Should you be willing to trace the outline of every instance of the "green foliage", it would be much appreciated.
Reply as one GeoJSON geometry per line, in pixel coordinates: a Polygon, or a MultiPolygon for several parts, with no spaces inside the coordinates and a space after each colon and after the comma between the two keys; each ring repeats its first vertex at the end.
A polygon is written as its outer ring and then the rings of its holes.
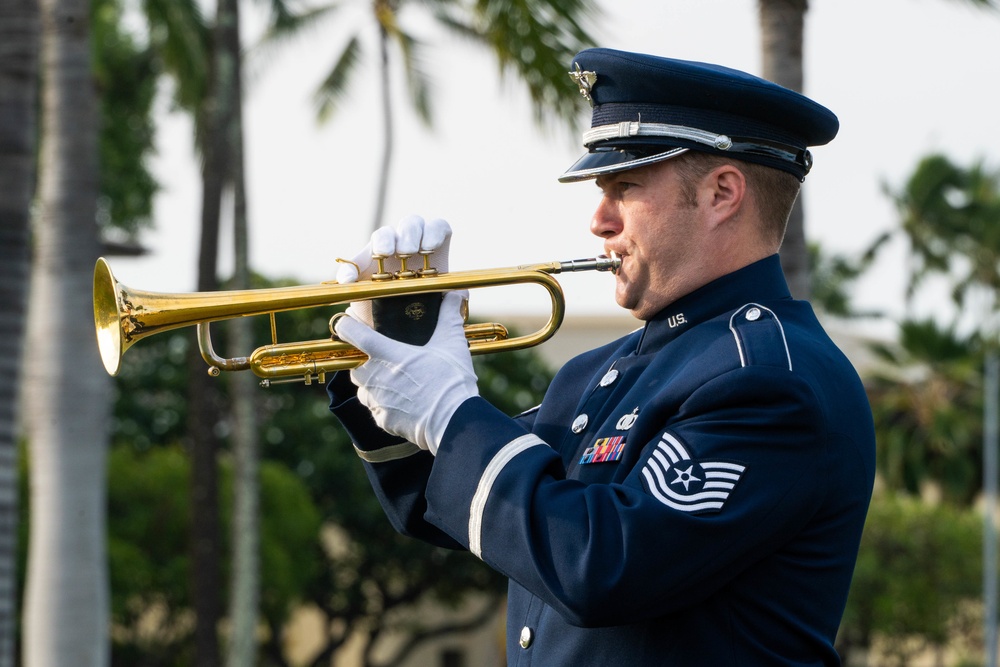
{"type": "MultiPolygon", "coordinates": [[[[261,505],[261,612],[271,623],[279,625],[287,621],[295,605],[307,599],[319,576],[322,566],[320,543],[321,516],[306,487],[298,476],[284,466],[272,461],[263,461],[260,471],[261,505]]],[[[232,498],[232,475],[227,473],[232,467],[227,463],[223,467],[222,498],[232,498]]],[[[223,520],[226,525],[231,523],[232,504],[223,503],[223,520]]]]}
{"type": "Polygon", "coordinates": [[[197,345],[190,330],[163,334],[141,342],[128,350],[114,385],[116,395],[113,407],[112,440],[113,445],[126,445],[141,451],[156,445],[165,445],[182,441],[185,430],[187,418],[186,390],[188,366],[186,362],[192,346],[197,345]]]}
{"type": "Polygon", "coordinates": [[[944,504],[933,506],[903,495],[876,494],[870,508],[846,610],[838,641],[841,645],[870,646],[877,636],[890,664],[912,665],[913,653],[954,640],[954,633],[968,630],[967,606],[980,596],[982,579],[982,518],[973,511],[944,504]]]}
{"type": "Polygon", "coordinates": [[[187,636],[186,613],[189,608],[188,551],[186,547],[190,514],[189,496],[186,491],[190,465],[183,453],[174,448],[163,448],[141,455],[122,447],[111,449],[109,461],[108,518],[108,543],[113,631],[113,654],[115,664],[126,664],[125,659],[134,660],[144,653],[169,657],[161,664],[174,664],[179,657],[183,637],[187,636]]]}
{"type": "Polygon", "coordinates": [[[152,201],[158,187],[145,162],[154,147],[154,136],[152,112],[158,74],[157,60],[150,48],[143,46],[124,28],[122,0],[94,0],[92,7],[92,42],[94,53],[94,77],[98,92],[101,113],[100,150],[100,199],[98,209],[99,223],[121,229],[130,236],[151,223],[152,201]]]}
{"type": "MultiPolygon", "coordinates": [[[[522,350],[474,357],[474,367],[479,380],[480,393],[502,411],[508,414],[515,415],[537,405],[551,380],[551,372],[542,359],[533,350],[522,350]]],[[[518,335],[515,331],[510,336],[518,335]]]]}
{"type": "MultiPolygon", "coordinates": [[[[970,312],[969,305],[989,305],[995,312],[1000,281],[1000,174],[979,163],[963,168],[942,155],[931,155],[921,160],[902,188],[897,191],[885,188],[900,213],[900,233],[908,241],[910,249],[908,297],[912,298],[930,276],[948,283],[957,308],[950,321],[902,321],[898,344],[873,347],[888,368],[873,374],[868,383],[877,428],[879,470],[891,489],[917,493],[924,481],[937,481],[950,501],[968,504],[978,491],[981,482],[982,410],[982,363],[984,351],[994,333],[984,329],[964,336],[958,330],[964,316],[973,315],[976,327],[989,327],[989,321],[981,321],[982,312],[970,312]]],[[[870,253],[885,243],[882,237],[870,253]]],[[[943,310],[937,309],[935,317],[941,318],[943,310]]]]}
{"type": "Polygon", "coordinates": [[[841,255],[830,255],[825,253],[817,243],[808,246],[811,286],[811,301],[818,309],[827,314],[842,318],[877,317],[881,313],[873,312],[857,312],[850,302],[850,287],[871,265],[876,257],[877,251],[884,238],[859,258],[852,258],[841,255]]]}
{"type": "Polygon", "coordinates": [[[584,24],[598,18],[597,4],[589,0],[473,0],[471,12],[464,3],[442,2],[439,17],[442,23],[488,46],[496,58],[502,76],[512,72],[527,85],[534,107],[536,119],[540,124],[548,111],[573,128],[580,112],[579,95],[566,74],[570,60],[581,49],[594,44],[584,24]],[[462,17],[461,13],[472,13],[470,18],[462,17]]]}
{"type": "MultiPolygon", "coordinates": [[[[189,546],[191,511],[189,491],[190,463],[187,456],[177,447],[158,447],[142,453],[120,445],[111,450],[109,469],[108,525],[115,651],[117,658],[147,654],[178,657],[184,654],[190,629],[189,546]]],[[[318,544],[320,516],[302,483],[281,465],[265,462],[261,468],[261,516],[262,608],[266,617],[279,624],[287,619],[294,605],[305,599],[319,573],[318,544]]],[[[230,525],[232,468],[225,460],[222,467],[222,525],[230,525]]],[[[226,587],[226,580],[218,582],[221,589],[226,587]]]]}
{"type": "Polygon", "coordinates": [[[188,111],[195,111],[201,106],[208,84],[208,56],[210,49],[209,29],[202,14],[200,0],[142,0],[141,6],[148,25],[149,41],[151,48],[156,54],[163,72],[169,74],[173,82],[173,99],[177,107],[188,111]]]}
{"type": "Polygon", "coordinates": [[[901,323],[899,345],[874,347],[890,369],[870,372],[867,387],[875,422],[877,442],[877,466],[883,480],[890,489],[919,495],[924,482],[935,481],[950,502],[969,504],[981,488],[982,404],[982,349],[975,338],[964,339],[930,320],[901,323]]]}
{"type": "MultiPolygon", "coordinates": [[[[911,665],[916,652],[975,645],[980,627],[978,600],[982,586],[981,518],[969,508],[980,491],[982,479],[983,357],[989,341],[985,332],[961,333],[960,321],[975,297],[981,305],[983,295],[995,309],[1000,277],[1000,176],[979,163],[965,169],[938,154],[923,159],[898,192],[886,187],[900,214],[899,231],[880,237],[862,258],[831,267],[827,275],[852,281],[892,236],[903,235],[910,247],[908,298],[914,298],[930,276],[947,282],[958,309],[950,321],[908,319],[900,323],[898,342],[871,346],[881,363],[867,371],[866,383],[875,421],[879,478],[888,491],[873,498],[838,643],[843,651],[857,646],[877,650],[880,665],[911,665]],[[933,506],[914,500],[930,485],[940,491],[944,502],[933,506]]],[[[843,292],[833,291],[833,303],[844,304],[843,292]]]]}
{"type": "Polygon", "coordinates": [[[913,261],[908,292],[913,295],[925,277],[936,273],[951,282],[954,301],[964,307],[973,291],[985,289],[995,295],[1000,286],[1000,193],[1000,172],[988,169],[980,162],[966,168],[960,167],[943,155],[932,155],[921,160],[903,188],[897,193],[885,188],[895,203],[901,217],[902,231],[909,242],[913,261]]]}

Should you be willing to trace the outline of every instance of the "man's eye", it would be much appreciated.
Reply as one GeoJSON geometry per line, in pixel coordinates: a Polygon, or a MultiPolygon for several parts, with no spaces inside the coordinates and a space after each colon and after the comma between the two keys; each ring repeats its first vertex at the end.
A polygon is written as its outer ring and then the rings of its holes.
{"type": "Polygon", "coordinates": [[[610,183],[600,186],[604,196],[615,199],[620,199],[627,191],[636,186],[634,183],[625,181],[615,181],[610,183]]]}

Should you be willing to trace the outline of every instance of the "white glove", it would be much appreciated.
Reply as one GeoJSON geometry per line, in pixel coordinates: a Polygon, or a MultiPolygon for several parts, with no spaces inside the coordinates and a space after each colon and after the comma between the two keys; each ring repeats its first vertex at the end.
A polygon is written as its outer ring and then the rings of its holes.
{"type": "MultiPolygon", "coordinates": [[[[340,259],[335,280],[341,284],[370,279],[377,270],[378,265],[371,255],[376,254],[386,257],[383,263],[385,272],[394,273],[400,270],[401,263],[397,255],[412,255],[407,261],[409,271],[423,268],[423,257],[419,251],[431,252],[429,266],[441,273],[448,272],[448,254],[452,231],[449,223],[441,219],[426,220],[416,215],[410,215],[399,221],[395,229],[388,227],[381,227],[372,234],[369,244],[350,261],[340,259]]],[[[353,302],[347,312],[367,325],[372,326],[371,301],[353,302]]]]}
{"type": "Polygon", "coordinates": [[[437,325],[429,342],[423,346],[415,346],[399,342],[380,334],[353,317],[343,317],[335,324],[338,337],[368,354],[369,360],[351,371],[351,381],[358,386],[358,398],[371,411],[377,425],[385,431],[404,438],[435,455],[447,426],[458,407],[467,399],[478,395],[477,381],[464,331],[464,320],[461,313],[463,301],[469,296],[467,291],[448,292],[444,297],[437,325]]]}

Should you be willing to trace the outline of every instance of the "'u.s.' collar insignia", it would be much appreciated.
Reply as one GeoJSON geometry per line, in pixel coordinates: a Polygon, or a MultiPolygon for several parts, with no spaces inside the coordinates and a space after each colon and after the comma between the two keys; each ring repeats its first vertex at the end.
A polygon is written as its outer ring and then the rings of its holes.
{"type": "Polygon", "coordinates": [[[569,75],[578,86],[580,94],[593,106],[594,102],[591,93],[592,87],[597,79],[597,73],[592,71],[582,71],[579,64],[574,62],[575,70],[568,73],[569,75]]]}
{"type": "Polygon", "coordinates": [[[637,406],[632,413],[624,415],[619,419],[616,425],[617,430],[621,430],[626,431],[632,428],[637,418],[639,409],[637,406]]]}

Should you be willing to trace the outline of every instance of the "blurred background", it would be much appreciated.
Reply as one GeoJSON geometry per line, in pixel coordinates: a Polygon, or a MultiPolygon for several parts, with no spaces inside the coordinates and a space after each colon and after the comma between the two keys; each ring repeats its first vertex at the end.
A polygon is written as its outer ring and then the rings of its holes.
{"type": "MultiPolygon", "coordinates": [[[[809,299],[864,377],[877,422],[879,479],[837,648],[846,665],[996,665],[997,291],[1000,287],[1000,147],[994,128],[1000,103],[1000,7],[992,0],[485,0],[366,1],[1,0],[0,13],[0,328],[5,382],[0,388],[0,665],[257,665],[488,667],[503,664],[503,582],[478,560],[398,538],[384,520],[347,437],[329,415],[321,381],[260,388],[249,372],[208,377],[191,328],[151,337],[127,352],[118,377],[108,378],[94,345],[92,275],[97,256],[106,256],[123,285],[167,294],[322,282],[333,277],[336,257],[353,257],[376,227],[415,213],[452,222],[451,269],[477,269],[592,256],[602,249],[587,227],[599,193],[591,183],[564,185],[555,180],[579,155],[590,112],[566,74],[578,49],[595,45],[729,65],[801,90],[840,116],[840,135],[817,149],[782,258],[796,296],[809,299]]],[[[639,326],[616,308],[607,274],[565,275],[567,319],[554,340],[531,350],[476,357],[481,392],[512,415],[537,403],[555,370],[569,357],[639,326]]],[[[472,316],[529,331],[548,316],[547,298],[520,288],[473,293],[472,316]]],[[[270,339],[266,316],[213,327],[216,348],[240,356],[270,339]]],[[[323,338],[328,308],[279,315],[282,341],[323,338]]]]}

